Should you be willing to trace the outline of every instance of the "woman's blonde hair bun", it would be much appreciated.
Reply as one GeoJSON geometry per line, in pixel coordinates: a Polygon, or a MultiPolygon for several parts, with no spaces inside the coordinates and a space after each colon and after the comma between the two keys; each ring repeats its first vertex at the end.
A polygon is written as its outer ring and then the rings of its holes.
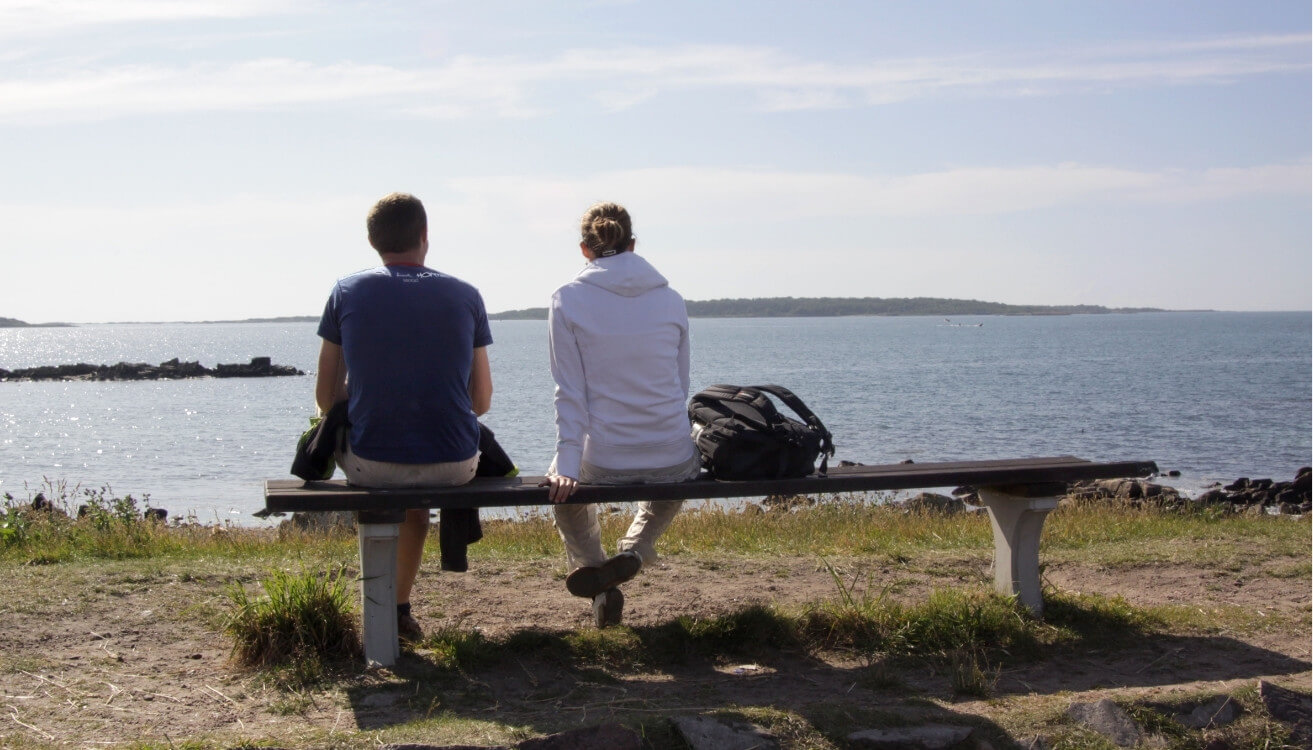
{"type": "Polygon", "coordinates": [[[582,240],[597,257],[607,257],[627,251],[633,239],[631,219],[626,209],[621,205],[610,202],[600,202],[592,205],[581,219],[581,232],[582,240]]]}

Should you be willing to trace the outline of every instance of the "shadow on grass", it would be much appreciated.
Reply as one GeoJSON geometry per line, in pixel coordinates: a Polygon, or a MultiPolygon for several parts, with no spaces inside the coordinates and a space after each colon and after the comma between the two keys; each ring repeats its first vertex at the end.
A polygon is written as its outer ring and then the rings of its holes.
{"type": "Polygon", "coordinates": [[[623,723],[644,733],[652,747],[680,747],[678,740],[655,740],[671,733],[669,717],[706,713],[751,721],[804,745],[822,739],[838,743],[853,730],[933,722],[973,726],[996,747],[1013,746],[1001,729],[979,718],[943,708],[939,701],[1027,693],[1049,694],[1106,687],[1145,686],[1305,672],[1310,663],[1220,636],[1182,636],[1163,633],[1163,623],[1117,599],[1057,596],[1049,599],[1046,620],[1031,619],[1010,600],[996,597],[1023,625],[1006,637],[958,613],[968,626],[958,647],[945,646],[957,631],[936,632],[932,647],[925,631],[908,626],[914,617],[847,632],[843,638],[826,640],[818,623],[849,627],[853,613],[789,615],[761,605],[707,619],[683,617],[659,625],[564,632],[525,629],[495,641],[459,627],[431,634],[415,649],[404,653],[387,684],[353,687],[347,691],[359,727],[372,730],[419,721],[495,721],[536,735],[610,722],[623,723]]]}

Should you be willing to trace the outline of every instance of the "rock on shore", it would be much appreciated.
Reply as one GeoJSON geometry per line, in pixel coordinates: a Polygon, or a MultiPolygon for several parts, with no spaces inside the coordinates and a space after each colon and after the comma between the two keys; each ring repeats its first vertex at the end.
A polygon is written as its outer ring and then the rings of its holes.
{"type": "MultiPolygon", "coordinates": [[[[1263,513],[1278,515],[1295,515],[1309,513],[1313,507],[1311,500],[1311,486],[1313,482],[1313,469],[1302,467],[1292,481],[1275,481],[1268,478],[1260,479],[1240,478],[1228,485],[1214,485],[1192,499],[1172,487],[1158,484],[1146,479],[1113,479],[1076,482],[1070,485],[1063,503],[1114,503],[1132,506],[1153,506],[1171,508],[1182,508],[1189,504],[1219,505],[1238,512],[1263,513]]],[[[953,495],[968,503],[979,505],[979,499],[973,487],[966,486],[955,489],[953,495]]]]}
{"type": "Polygon", "coordinates": [[[164,380],[211,377],[219,378],[293,376],[305,375],[303,371],[289,366],[272,364],[270,357],[256,357],[248,364],[218,364],[214,369],[206,368],[198,362],[182,362],[175,358],[157,365],[121,362],[114,365],[95,365],[83,363],[68,365],[57,365],[11,370],[0,369],[0,381],[40,381],[49,380],[72,381],[111,381],[164,380]]]}
{"type": "Polygon", "coordinates": [[[1182,496],[1177,490],[1142,479],[1101,480],[1077,483],[1072,486],[1069,497],[1074,502],[1112,501],[1136,505],[1154,505],[1176,507],[1189,503],[1224,506],[1236,511],[1259,512],[1286,515],[1309,513],[1311,508],[1311,483],[1313,472],[1309,467],[1302,467],[1292,481],[1275,481],[1269,478],[1253,479],[1243,477],[1225,486],[1219,484],[1209,488],[1193,499],[1182,496]]]}

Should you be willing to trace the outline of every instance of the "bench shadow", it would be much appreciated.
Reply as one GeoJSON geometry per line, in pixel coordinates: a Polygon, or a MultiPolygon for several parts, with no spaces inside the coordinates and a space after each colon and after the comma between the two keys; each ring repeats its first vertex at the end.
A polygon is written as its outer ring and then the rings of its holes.
{"type": "MultiPolygon", "coordinates": [[[[525,629],[497,642],[425,642],[425,648],[404,652],[386,684],[360,685],[346,691],[357,726],[367,731],[426,719],[493,721],[539,735],[613,722],[640,727],[649,738],[671,731],[667,718],[708,713],[762,724],[797,722],[799,716],[837,742],[855,730],[934,723],[975,727],[976,735],[998,748],[1017,746],[1000,727],[979,716],[946,708],[943,703],[973,699],[954,695],[953,667],[944,659],[901,657],[881,661],[840,654],[821,658],[762,636],[759,642],[684,649],[672,624],[623,629],[632,640],[634,661],[626,661],[625,652],[589,653],[589,634],[525,629]],[[665,654],[660,664],[642,663],[638,654],[665,654]]],[[[1223,636],[1179,636],[1122,632],[1118,637],[1092,632],[1072,644],[1026,658],[982,663],[996,677],[988,689],[993,696],[1068,692],[1266,677],[1310,671],[1310,663],[1223,636]]]]}
{"type": "Polygon", "coordinates": [[[1313,666],[1310,662],[1223,636],[1187,636],[1155,635],[1124,643],[1083,650],[1061,649],[1036,662],[1012,665],[1002,672],[996,690],[998,694],[1049,694],[1064,691],[1078,692],[1115,687],[1149,687],[1194,682],[1212,682],[1308,672],[1313,666]]]}

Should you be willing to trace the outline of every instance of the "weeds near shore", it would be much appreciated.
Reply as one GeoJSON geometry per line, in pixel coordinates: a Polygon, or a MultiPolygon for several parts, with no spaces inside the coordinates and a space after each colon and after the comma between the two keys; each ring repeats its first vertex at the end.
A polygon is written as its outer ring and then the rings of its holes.
{"type": "MultiPolygon", "coordinates": [[[[85,489],[47,480],[40,492],[43,508],[7,495],[0,504],[0,562],[49,563],[79,559],[186,558],[219,555],[270,561],[310,557],[330,562],[354,558],[353,541],[344,536],[173,521],[166,524],[146,515],[150,499],[116,495],[109,488],[85,489]]],[[[929,551],[959,559],[987,557],[992,546],[991,524],[984,513],[943,514],[906,512],[878,494],[822,497],[815,505],[768,511],[752,504],[738,507],[690,504],[662,538],[663,555],[702,555],[874,557],[901,566],[929,551]]],[[[1245,561],[1280,561],[1275,575],[1306,576],[1309,524],[1284,518],[1222,514],[1208,508],[1176,510],[1087,505],[1058,508],[1046,522],[1041,548],[1045,561],[1081,563],[1096,560],[1105,567],[1159,562],[1224,568],[1245,561]]],[[[560,541],[549,514],[529,507],[512,519],[485,518],[485,539],[470,548],[470,559],[536,559],[561,555],[560,541]]],[[[622,535],[631,520],[628,506],[610,505],[598,508],[604,541],[610,544],[622,535]]]]}
{"type": "Polygon", "coordinates": [[[294,533],[276,545],[270,529],[200,524],[192,518],[165,522],[149,504],[149,494],[140,498],[116,493],[109,487],[85,488],[47,479],[37,491],[29,490],[29,497],[22,501],[7,493],[0,497],[0,563],[51,564],[90,559],[229,558],[304,556],[338,558],[355,541],[294,533]]]}
{"type": "MultiPolygon", "coordinates": [[[[877,496],[853,495],[821,498],[815,505],[768,511],[751,504],[739,507],[690,503],[675,519],[661,541],[662,555],[827,556],[839,557],[872,556],[900,566],[928,551],[963,558],[976,555],[987,559],[994,544],[989,519],[984,512],[951,514],[909,512],[877,496]]],[[[1083,563],[1096,559],[1100,565],[1136,565],[1153,562],[1213,567],[1233,565],[1240,560],[1305,560],[1309,541],[1309,524],[1285,518],[1219,513],[1216,509],[1188,506],[1183,509],[1086,504],[1061,507],[1048,516],[1041,541],[1044,560],[1083,563]]],[[[470,548],[471,559],[494,557],[525,559],[561,554],[560,540],[549,516],[532,509],[513,520],[485,520],[485,540],[470,548]]],[[[632,517],[627,506],[617,505],[598,508],[604,543],[611,544],[624,533],[632,517]]],[[[1295,568],[1291,576],[1303,574],[1303,568],[1295,568]]]]}
{"type": "Polygon", "coordinates": [[[162,545],[175,543],[161,532],[163,525],[149,505],[149,495],[139,500],[131,495],[117,495],[110,487],[84,488],[46,480],[42,487],[27,504],[21,504],[7,493],[0,518],[0,554],[7,558],[27,555],[25,562],[40,563],[59,562],[79,555],[115,559],[150,556],[162,545]]]}

